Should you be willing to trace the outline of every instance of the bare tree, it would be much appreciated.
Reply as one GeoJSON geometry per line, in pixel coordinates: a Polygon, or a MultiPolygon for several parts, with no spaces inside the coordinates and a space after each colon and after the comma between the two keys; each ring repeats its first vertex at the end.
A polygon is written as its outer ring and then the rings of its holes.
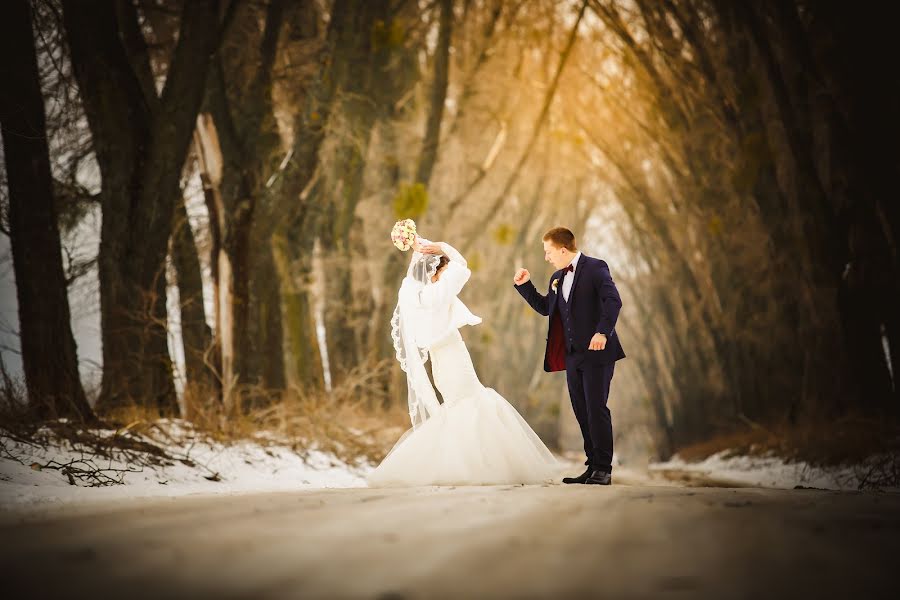
{"type": "Polygon", "coordinates": [[[26,0],[16,0],[4,6],[4,15],[0,22],[0,49],[4,56],[16,58],[4,61],[0,73],[4,85],[0,95],[0,115],[9,199],[9,229],[16,280],[22,356],[30,408],[40,418],[68,417],[84,421],[96,420],[87,402],[79,377],[77,351],[70,324],[70,315],[53,192],[43,99],[39,80],[30,6],[26,0]]]}
{"type": "MultiPolygon", "coordinates": [[[[222,355],[225,360],[222,367],[225,378],[238,384],[263,382],[267,387],[284,388],[284,373],[281,355],[279,284],[266,234],[258,244],[252,244],[253,228],[262,225],[263,231],[271,231],[270,219],[259,222],[268,180],[277,169],[280,142],[273,112],[272,86],[280,35],[285,18],[286,2],[273,0],[262,10],[251,4],[242,5],[236,16],[239,24],[231,29],[215,57],[209,74],[205,105],[213,120],[200,126],[216,128],[217,148],[210,141],[204,151],[207,155],[221,151],[221,181],[213,198],[222,202],[210,213],[216,215],[209,225],[217,230],[213,237],[221,242],[220,266],[228,265],[227,271],[218,271],[217,303],[226,307],[220,325],[220,339],[228,344],[222,355]],[[262,323],[255,322],[251,308],[257,298],[270,299],[258,313],[265,317],[262,323]],[[262,335],[274,330],[273,344],[259,346],[262,335]],[[265,294],[265,290],[274,290],[274,298],[265,294]],[[266,361],[256,360],[265,355],[266,361]]],[[[199,140],[211,140],[207,134],[199,140]]]]}
{"type": "Polygon", "coordinates": [[[139,30],[134,10],[117,19],[117,3],[110,1],[89,4],[64,1],[64,21],[74,70],[92,134],[93,146],[102,176],[103,223],[99,261],[103,344],[103,382],[98,407],[106,411],[135,402],[170,416],[178,411],[166,338],[163,267],[176,203],[180,199],[179,180],[203,94],[209,58],[217,48],[223,27],[219,1],[211,0],[185,3],[181,16],[180,32],[161,94],[148,87],[150,64],[140,59],[140,46],[134,32],[139,30]]]}

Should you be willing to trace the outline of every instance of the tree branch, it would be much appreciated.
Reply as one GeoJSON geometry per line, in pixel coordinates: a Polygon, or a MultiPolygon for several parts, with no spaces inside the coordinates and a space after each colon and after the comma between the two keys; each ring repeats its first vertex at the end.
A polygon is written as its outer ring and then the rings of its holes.
{"type": "Polygon", "coordinates": [[[478,221],[478,226],[472,229],[462,245],[461,250],[464,254],[484,231],[486,225],[490,223],[502,207],[509,193],[528,159],[545,123],[563,71],[571,52],[577,37],[578,30],[584,16],[589,0],[584,0],[582,3],[563,50],[552,81],[546,93],[541,110],[532,129],[530,138],[521,156],[509,176],[502,190],[491,204],[486,216],[478,221]]]}

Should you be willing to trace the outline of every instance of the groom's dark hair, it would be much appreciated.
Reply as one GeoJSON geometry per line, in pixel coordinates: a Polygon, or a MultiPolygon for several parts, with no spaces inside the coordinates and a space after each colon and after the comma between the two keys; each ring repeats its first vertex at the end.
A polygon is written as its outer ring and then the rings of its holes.
{"type": "Polygon", "coordinates": [[[574,235],[569,229],[562,227],[555,227],[546,232],[541,240],[546,241],[550,241],[557,247],[564,247],[571,252],[576,252],[577,248],[574,235]]]}

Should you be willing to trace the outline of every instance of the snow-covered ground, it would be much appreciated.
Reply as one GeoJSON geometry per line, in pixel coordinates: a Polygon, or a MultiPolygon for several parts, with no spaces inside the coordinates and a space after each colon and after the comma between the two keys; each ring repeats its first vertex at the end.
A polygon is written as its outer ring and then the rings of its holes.
{"type": "Polygon", "coordinates": [[[152,439],[176,460],[163,461],[170,464],[137,466],[124,462],[118,455],[116,460],[102,459],[74,447],[67,441],[51,435],[48,443],[33,446],[0,434],[0,508],[39,504],[65,504],[147,497],[181,496],[191,494],[235,494],[253,492],[285,491],[309,488],[340,488],[365,486],[364,476],[372,467],[349,465],[326,453],[315,450],[308,451],[302,456],[286,445],[246,441],[226,445],[193,435],[176,421],[166,425],[167,442],[161,445],[157,436],[152,439]],[[79,460],[89,461],[72,465],[84,469],[101,469],[100,474],[104,480],[121,480],[121,484],[92,487],[76,477],[74,486],[62,469],[40,468],[49,463],[57,466],[79,460]]]}
{"type": "MultiPolygon", "coordinates": [[[[138,442],[151,442],[168,456],[161,461],[149,455],[131,452],[131,461],[126,457],[127,451],[113,450],[113,459],[102,458],[88,449],[90,444],[75,444],[46,430],[39,432],[40,444],[21,441],[0,431],[0,509],[31,506],[47,507],[124,499],[194,495],[257,493],[309,489],[365,487],[365,476],[373,469],[369,463],[349,464],[328,453],[313,449],[299,452],[289,445],[264,437],[227,444],[214,441],[193,431],[187,422],[161,420],[142,433],[103,431],[95,432],[99,441],[117,435],[138,442]],[[104,482],[111,485],[90,486],[92,472],[94,483],[104,482]],[[67,464],[76,469],[67,474],[62,466],[67,464]]],[[[700,462],[687,462],[677,457],[667,462],[650,464],[648,474],[617,467],[614,477],[616,483],[629,485],[655,483],[726,486],[745,486],[788,489],[799,487],[840,490],[878,487],[879,463],[877,459],[861,465],[825,469],[798,462],[788,462],[776,457],[756,457],[736,455],[730,451],[723,451],[700,462]]],[[[563,455],[561,459],[570,463],[572,474],[582,469],[579,461],[563,455]]]]}
{"type": "Polygon", "coordinates": [[[731,451],[727,450],[713,455],[700,462],[686,462],[676,456],[670,461],[651,464],[649,468],[651,474],[662,475],[680,475],[695,476],[699,480],[707,480],[723,485],[730,483],[748,486],[785,489],[801,487],[835,490],[858,490],[862,481],[870,480],[875,464],[867,464],[828,468],[815,467],[802,462],[788,462],[773,456],[763,457],[736,455],[731,451]]]}

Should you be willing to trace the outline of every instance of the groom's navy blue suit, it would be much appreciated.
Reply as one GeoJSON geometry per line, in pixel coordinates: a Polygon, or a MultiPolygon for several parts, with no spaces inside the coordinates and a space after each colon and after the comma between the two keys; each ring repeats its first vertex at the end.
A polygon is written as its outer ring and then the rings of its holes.
{"type": "Polygon", "coordinates": [[[607,403],[615,362],[625,357],[615,327],[622,303],[606,262],[583,254],[575,266],[572,285],[567,302],[563,295],[563,277],[567,272],[565,268],[554,273],[546,296],[538,292],[530,281],[515,287],[532,308],[542,315],[550,317],[544,367],[547,372],[566,370],[569,391],[574,411],[582,432],[587,463],[595,470],[611,472],[613,445],[611,418],[607,403]],[[590,340],[597,333],[606,334],[607,342],[603,350],[589,350],[590,340]]]}

